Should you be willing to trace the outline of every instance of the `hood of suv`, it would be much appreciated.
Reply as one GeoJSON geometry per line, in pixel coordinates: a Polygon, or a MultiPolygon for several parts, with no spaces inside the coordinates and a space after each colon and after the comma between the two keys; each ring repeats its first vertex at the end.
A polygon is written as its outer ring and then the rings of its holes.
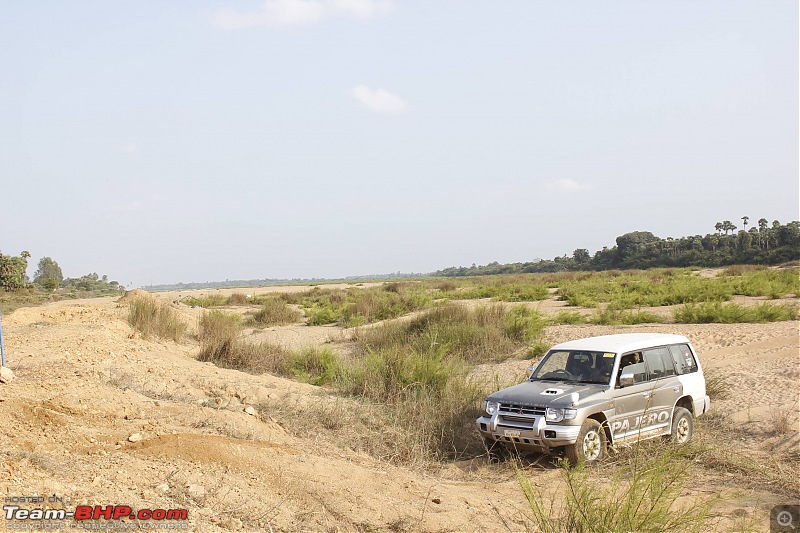
{"type": "Polygon", "coordinates": [[[572,394],[577,392],[578,400],[574,403],[578,404],[593,396],[601,394],[609,387],[605,385],[580,383],[570,383],[554,381],[527,381],[490,394],[489,400],[504,403],[510,403],[531,406],[548,406],[555,403],[560,407],[566,407],[573,403],[572,394]]]}

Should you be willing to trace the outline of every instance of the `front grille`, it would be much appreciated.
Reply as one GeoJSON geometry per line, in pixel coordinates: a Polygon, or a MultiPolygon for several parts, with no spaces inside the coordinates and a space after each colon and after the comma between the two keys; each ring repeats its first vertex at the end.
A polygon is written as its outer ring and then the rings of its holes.
{"type": "Polygon", "coordinates": [[[545,412],[545,408],[536,406],[525,406],[518,404],[509,404],[501,403],[499,406],[499,411],[501,415],[510,414],[508,415],[537,416],[544,416],[545,412]]]}
{"type": "Polygon", "coordinates": [[[516,429],[529,430],[533,428],[537,416],[544,416],[546,410],[542,407],[530,406],[525,406],[518,404],[505,404],[501,403],[498,408],[499,414],[497,423],[498,427],[512,428],[516,429]]]}

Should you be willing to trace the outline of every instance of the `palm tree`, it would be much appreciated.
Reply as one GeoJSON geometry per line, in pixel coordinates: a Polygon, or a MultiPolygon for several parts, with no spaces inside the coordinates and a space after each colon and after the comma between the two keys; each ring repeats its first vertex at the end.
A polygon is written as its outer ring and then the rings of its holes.
{"type": "Polygon", "coordinates": [[[723,228],[723,224],[721,222],[717,222],[715,225],[715,230],[720,234],[723,228]]]}
{"type": "Polygon", "coordinates": [[[749,221],[749,217],[745,216],[741,217],[741,218],[743,222],[743,227],[744,231],[747,231],[747,226],[749,221]]]}
{"type": "Polygon", "coordinates": [[[729,231],[733,232],[736,228],[736,226],[731,223],[732,222],[725,220],[727,221],[723,221],[722,226],[722,228],[725,232],[727,236],[728,232],[729,231]]]}

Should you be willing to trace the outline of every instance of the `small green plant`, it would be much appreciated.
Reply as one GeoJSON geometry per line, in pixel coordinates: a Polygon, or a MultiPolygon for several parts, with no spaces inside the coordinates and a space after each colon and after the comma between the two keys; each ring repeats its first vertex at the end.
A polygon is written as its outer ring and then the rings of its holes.
{"type": "Polygon", "coordinates": [[[586,317],[582,314],[578,312],[561,311],[551,319],[553,323],[558,324],[571,324],[569,325],[585,324],[587,321],[586,317]]]}
{"type": "Polygon", "coordinates": [[[146,338],[151,336],[178,341],[182,338],[187,326],[179,317],[176,310],[171,307],[169,303],[157,300],[153,296],[145,294],[134,297],[129,304],[128,323],[146,338]]]}

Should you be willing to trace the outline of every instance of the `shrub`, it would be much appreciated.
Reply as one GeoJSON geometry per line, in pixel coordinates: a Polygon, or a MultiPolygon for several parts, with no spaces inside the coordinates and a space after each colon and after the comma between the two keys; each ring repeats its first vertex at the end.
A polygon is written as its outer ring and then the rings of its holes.
{"type": "Polygon", "coordinates": [[[797,310],[792,304],[774,304],[766,303],[747,307],[732,303],[724,304],[717,302],[707,302],[699,304],[687,304],[675,310],[673,314],[675,321],[679,323],[761,323],[778,321],[795,320],[797,316],[797,310]]]}
{"type": "Polygon", "coordinates": [[[643,311],[622,311],[609,307],[603,310],[596,311],[590,319],[590,322],[601,325],[632,325],[646,323],[661,323],[665,321],[662,317],[651,312],[643,311]]]}
{"type": "Polygon", "coordinates": [[[302,319],[302,312],[290,306],[282,300],[278,298],[271,298],[263,302],[261,309],[252,315],[252,320],[256,325],[263,326],[270,326],[295,323],[302,319]]]}
{"type": "Polygon", "coordinates": [[[149,295],[139,295],[132,299],[129,303],[128,323],[146,338],[154,335],[161,338],[179,341],[186,329],[187,325],[181,321],[176,310],[171,307],[169,303],[157,300],[149,295]]]}
{"type": "Polygon", "coordinates": [[[337,357],[327,348],[306,348],[296,353],[291,354],[285,361],[283,368],[275,368],[274,372],[284,375],[289,375],[300,381],[306,382],[315,385],[324,385],[332,381],[339,372],[340,367],[337,357]]]}
{"type": "Polygon", "coordinates": [[[392,462],[417,463],[423,460],[436,460],[457,457],[471,449],[476,453],[480,443],[468,429],[480,412],[480,403],[486,392],[466,378],[469,368],[462,360],[447,355],[443,346],[435,346],[423,353],[394,346],[370,351],[363,357],[349,361],[341,370],[337,378],[336,388],[350,395],[386,405],[391,424],[401,436],[396,442],[392,462]]]}
{"type": "MultiPolygon", "coordinates": [[[[615,475],[597,475],[585,466],[570,467],[564,461],[561,472],[565,485],[562,496],[545,497],[532,484],[519,465],[515,465],[519,484],[528,502],[532,520],[538,531],[552,533],[565,532],[692,531],[704,530],[709,526],[710,514],[715,499],[693,497],[691,503],[677,504],[682,494],[688,474],[689,462],[686,449],[673,446],[643,445],[635,445],[634,457],[617,465],[615,475]]],[[[607,463],[603,468],[607,471],[613,468],[607,463]]]]}
{"type": "Polygon", "coordinates": [[[241,329],[241,318],[237,315],[222,312],[217,310],[204,313],[201,317],[199,325],[200,351],[200,360],[213,362],[219,366],[232,367],[227,363],[235,358],[235,343],[241,329]]]}
{"type": "Polygon", "coordinates": [[[207,308],[212,307],[216,307],[224,305],[227,303],[227,299],[221,295],[215,294],[215,295],[195,297],[189,297],[182,300],[186,305],[207,308]]]}
{"type": "Polygon", "coordinates": [[[497,304],[470,309],[465,306],[450,303],[433,308],[403,323],[389,323],[361,332],[359,338],[364,346],[372,350],[398,346],[405,350],[414,350],[421,353],[438,346],[444,347],[448,355],[460,357],[464,362],[477,363],[504,360],[525,347],[526,343],[535,340],[543,329],[546,323],[535,311],[521,307],[511,311],[505,306],[497,304]]]}
{"type": "Polygon", "coordinates": [[[240,293],[232,293],[227,299],[227,305],[245,305],[249,302],[246,294],[240,293]]]}
{"type": "Polygon", "coordinates": [[[553,323],[558,324],[571,324],[569,325],[585,324],[587,321],[586,317],[582,314],[578,312],[560,311],[556,316],[552,318],[553,323]]]}

